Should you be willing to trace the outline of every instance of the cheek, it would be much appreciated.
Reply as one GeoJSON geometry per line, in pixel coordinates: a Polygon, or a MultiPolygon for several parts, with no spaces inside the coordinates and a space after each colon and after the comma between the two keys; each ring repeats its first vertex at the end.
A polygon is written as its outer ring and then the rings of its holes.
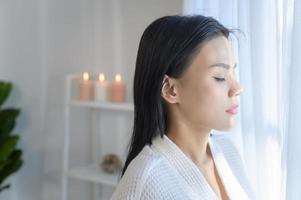
{"type": "Polygon", "coordinates": [[[225,92],[221,88],[209,86],[208,87],[204,87],[200,92],[199,90],[199,100],[198,100],[200,115],[203,115],[200,117],[212,118],[216,118],[216,115],[218,115],[223,107],[223,105],[225,101],[225,92]]]}
{"type": "Polygon", "coordinates": [[[213,117],[214,118],[217,113],[224,107],[225,101],[227,96],[226,87],[221,85],[220,83],[215,83],[209,80],[201,83],[192,85],[188,88],[188,87],[184,89],[183,98],[183,109],[192,117],[196,119],[203,118],[209,118],[213,117]]]}
{"type": "Polygon", "coordinates": [[[217,82],[214,80],[208,80],[204,85],[203,83],[202,87],[199,87],[198,92],[197,92],[199,100],[198,100],[202,107],[209,108],[214,111],[218,110],[220,107],[224,105],[226,100],[227,100],[228,88],[227,84],[225,83],[221,83],[217,82]]]}
{"type": "Polygon", "coordinates": [[[195,85],[188,90],[185,90],[185,96],[182,107],[184,115],[189,119],[192,123],[213,128],[218,127],[220,123],[224,120],[226,114],[225,111],[228,105],[228,88],[227,84],[221,83],[214,83],[213,81],[205,83],[200,84],[199,86],[195,85]]]}
{"type": "Polygon", "coordinates": [[[228,88],[227,84],[219,83],[215,85],[220,84],[219,86],[209,87],[205,90],[206,94],[200,97],[199,113],[194,117],[199,120],[195,123],[197,123],[202,126],[208,127],[212,129],[219,130],[227,130],[231,127],[232,127],[234,123],[233,120],[226,111],[229,105],[228,88]]]}

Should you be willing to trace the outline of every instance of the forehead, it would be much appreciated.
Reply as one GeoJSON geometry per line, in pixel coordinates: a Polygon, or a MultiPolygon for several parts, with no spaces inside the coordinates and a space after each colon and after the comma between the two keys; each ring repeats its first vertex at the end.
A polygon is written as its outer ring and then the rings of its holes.
{"type": "Polygon", "coordinates": [[[227,64],[231,66],[234,66],[235,62],[235,58],[234,56],[233,49],[229,41],[226,37],[221,36],[210,40],[203,45],[200,50],[197,54],[192,63],[192,67],[197,67],[201,69],[199,70],[210,70],[209,66],[218,63],[223,63],[227,64]]]}

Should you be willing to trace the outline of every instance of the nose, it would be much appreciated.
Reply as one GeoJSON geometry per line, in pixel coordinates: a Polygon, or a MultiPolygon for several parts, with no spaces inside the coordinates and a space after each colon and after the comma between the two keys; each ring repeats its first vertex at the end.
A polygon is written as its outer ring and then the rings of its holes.
{"type": "Polygon", "coordinates": [[[239,82],[236,80],[234,80],[231,88],[229,92],[229,97],[238,96],[243,92],[243,89],[239,82]]]}

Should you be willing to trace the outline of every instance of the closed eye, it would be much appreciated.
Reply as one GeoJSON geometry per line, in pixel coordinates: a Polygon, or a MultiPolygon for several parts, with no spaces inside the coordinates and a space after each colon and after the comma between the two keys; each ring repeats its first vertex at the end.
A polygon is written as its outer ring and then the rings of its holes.
{"type": "Polygon", "coordinates": [[[221,82],[225,81],[225,78],[222,78],[214,77],[215,80],[219,82],[221,82]]]}

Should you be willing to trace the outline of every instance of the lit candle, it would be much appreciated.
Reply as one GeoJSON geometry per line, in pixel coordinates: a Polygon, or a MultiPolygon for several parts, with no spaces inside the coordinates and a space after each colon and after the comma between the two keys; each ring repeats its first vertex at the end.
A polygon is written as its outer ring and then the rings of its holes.
{"type": "Polygon", "coordinates": [[[80,82],[79,89],[80,87],[80,100],[85,101],[89,101],[93,99],[94,97],[93,83],[90,79],[89,81],[89,74],[88,72],[84,72],[83,74],[83,78],[80,82]]]}
{"type": "Polygon", "coordinates": [[[107,99],[107,93],[108,83],[105,79],[105,77],[103,73],[100,73],[99,75],[99,79],[95,84],[95,100],[98,101],[106,101],[107,99]]]}
{"type": "Polygon", "coordinates": [[[125,88],[125,84],[121,79],[121,78],[120,74],[116,74],[115,79],[115,81],[111,84],[111,88],[110,99],[112,102],[124,102],[125,100],[125,96],[126,92],[125,88]]]}

